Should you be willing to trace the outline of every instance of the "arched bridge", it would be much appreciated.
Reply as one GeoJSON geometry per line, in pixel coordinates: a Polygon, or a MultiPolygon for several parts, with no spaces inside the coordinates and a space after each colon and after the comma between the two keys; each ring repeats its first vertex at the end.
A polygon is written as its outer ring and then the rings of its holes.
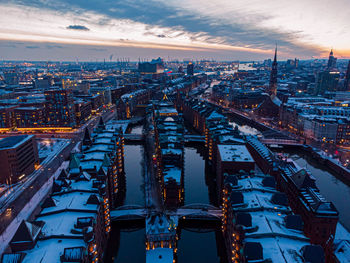
{"type": "Polygon", "coordinates": [[[143,141],[145,137],[144,136],[143,134],[125,134],[123,135],[125,140],[130,141],[135,141],[140,142],[138,141],[143,141]]]}
{"type": "Polygon", "coordinates": [[[178,216],[179,218],[186,219],[210,220],[214,220],[221,219],[223,215],[222,216],[222,211],[221,209],[209,204],[203,204],[197,203],[195,204],[191,204],[183,206],[177,209],[176,211],[172,212],[168,212],[169,215],[178,216]]]}
{"type": "Polygon", "coordinates": [[[143,207],[138,205],[124,205],[126,206],[121,206],[116,208],[110,212],[111,220],[114,221],[121,221],[134,220],[143,219],[145,218],[147,214],[147,210],[143,207]]]}
{"type": "MultiPolygon", "coordinates": [[[[214,206],[207,204],[190,204],[178,208],[178,209],[171,211],[171,210],[164,212],[170,216],[176,216],[179,218],[187,219],[210,220],[217,220],[223,217],[222,210],[214,206]]],[[[132,205],[128,205],[126,206],[122,206],[115,209],[111,211],[111,220],[114,221],[135,220],[142,219],[151,214],[153,211],[140,206],[132,205]]]]}

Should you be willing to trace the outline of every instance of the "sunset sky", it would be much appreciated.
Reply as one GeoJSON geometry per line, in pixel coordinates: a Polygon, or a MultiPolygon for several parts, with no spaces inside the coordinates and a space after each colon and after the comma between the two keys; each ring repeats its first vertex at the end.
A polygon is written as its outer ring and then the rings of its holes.
{"type": "Polygon", "coordinates": [[[132,59],[160,57],[172,59],[176,58],[232,60],[258,60],[270,58],[277,42],[279,49],[279,58],[294,58],[309,59],[315,57],[326,57],[330,49],[334,49],[335,56],[339,58],[350,58],[350,13],[349,0],[296,0],[292,1],[280,0],[217,0],[213,1],[187,0],[127,0],[119,1],[97,0],[38,0],[6,1],[0,0],[0,59],[35,60],[69,60],[90,61],[115,59],[123,57],[132,59]]]}

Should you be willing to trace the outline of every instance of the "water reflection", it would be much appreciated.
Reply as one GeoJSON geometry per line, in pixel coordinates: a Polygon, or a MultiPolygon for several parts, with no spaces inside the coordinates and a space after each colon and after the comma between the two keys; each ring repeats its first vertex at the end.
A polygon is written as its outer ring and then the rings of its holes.
{"type": "Polygon", "coordinates": [[[125,155],[124,159],[125,165],[125,170],[126,190],[125,194],[124,205],[144,205],[144,186],[143,163],[143,150],[144,152],[143,146],[139,145],[125,145],[125,155]]]}
{"type": "Polygon", "coordinates": [[[219,249],[224,247],[218,245],[222,242],[218,242],[217,238],[220,238],[221,233],[217,230],[205,233],[201,233],[183,229],[181,232],[180,238],[178,242],[178,251],[177,255],[178,259],[178,263],[191,263],[195,262],[208,263],[221,263],[226,262],[226,257],[221,255],[223,255],[219,249]]]}
{"type": "Polygon", "coordinates": [[[108,249],[106,253],[106,258],[105,262],[110,263],[140,263],[145,262],[146,253],[145,250],[145,230],[144,228],[137,230],[129,231],[125,229],[120,229],[113,225],[111,234],[111,238],[108,249]]]}
{"type": "Polygon", "coordinates": [[[198,152],[195,148],[189,147],[185,147],[185,188],[185,204],[198,203],[209,203],[208,190],[205,180],[205,162],[202,156],[198,152]]]}

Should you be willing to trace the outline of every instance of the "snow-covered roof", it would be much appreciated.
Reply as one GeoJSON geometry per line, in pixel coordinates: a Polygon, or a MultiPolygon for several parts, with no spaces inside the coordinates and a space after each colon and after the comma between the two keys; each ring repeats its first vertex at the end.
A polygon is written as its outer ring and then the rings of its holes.
{"type": "Polygon", "coordinates": [[[52,239],[42,240],[38,241],[35,247],[31,250],[25,251],[26,255],[22,263],[31,263],[35,262],[46,263],[61,263],[60,257],[63,253],[65,248],[76,247],[87,247],[83,239],[66,239],[62,238],[60,239],[52,239]]]}
{"type": "Polygon", "coordinates": [[[221,160],[224,162],[254,162],[254,160],[247,149],[245,145],[227,145],[221,144],[217,146],[219,147],[218,148],[221,160]]]}
{"type": "Polygon", "coordinates": [[[99,207],[95,204],[87,204],[87,200],[88,200],[91,194],[92,193],[80,192],[69,192],[64,194],[56,195],[51,196],[54,200],[56,204],[56,206],[44,208],[41,213],[40,215],[55,213],[57,213],[66,210],[73,210],[80,211],[78,210],[96,212],[98,208],[99,207]]]}
{"type": "Polygon", "coordinates": [[[71,230],[76,229],[75,224],[77,223],[77,219],[80,218],[91,217],[96,218],[96,213],[78,212],[68,211],[60,213],[42,216],[39,217],[38,220],[45,222],[42,230],[42,234],[46,237],[57,235],[64,237],[72,237],[83,236],[82,230],[75,232],[71,230]]]}

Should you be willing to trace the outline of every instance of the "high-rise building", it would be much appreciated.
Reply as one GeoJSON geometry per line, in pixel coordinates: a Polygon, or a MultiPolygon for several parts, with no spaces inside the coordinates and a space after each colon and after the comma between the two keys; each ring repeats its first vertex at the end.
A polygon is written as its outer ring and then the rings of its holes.
{"type": "Polygon", "coordinates": [[[47,122],[48,126],[63,127],[71,127],[76,125],[75,116],[74,104],[72,92],[70,89],[53,88],[45,91],[45,95],[46,103],[45,105],[46,109],[47,122]]]}
{"type": "Polygon", "coordinates": [[[0,183],[5,184],[3,183],[11,184],[23,179],[30,174],[35,170],[35,165],[39,163],[38,151],[37,146],[34,135],[22,135],[18,136],[14,136],[5,138],[0,141],[0,168],[1,170],[0,183]]]}
{"type": "Polygon", "coordinates": [[[272,67],[270,75],[270,80],[269,84],[268,91],[267,91],[270,96],[276,96],[277,92],[277,47],[276,45],[275,51],[274,60],[272,64],[272,67]]]}
{"type": "Polygon", "coordinates": [[[350,59],[349,61],[346,74],[345,76],[344,87],[345,85],[344,90],[349,91],[350,91],[350,59]]]}
{"type": "Polygon", "coordinates": [[[189,62],[188,66],[187,64],[187,75],[194,75],[194,64],[192,62],[189,62]]]}
{"type": "Polygon", "coordinates": [[[329,56],[327,67],[328,70],[331,70],[336,68],[337,57],[336,59],[333,54],[333,49],[331,49],[329,56]]]}
{"type": "Polygon", "coordinates": [[[333,71],[322,71],[317,74],[316,83],[316,88],[315,93],[316,95],[321,94],[322,96],[325,92],[326,91],[337,91],[338,84],[340,75],[339,72],[333,71]]]}

